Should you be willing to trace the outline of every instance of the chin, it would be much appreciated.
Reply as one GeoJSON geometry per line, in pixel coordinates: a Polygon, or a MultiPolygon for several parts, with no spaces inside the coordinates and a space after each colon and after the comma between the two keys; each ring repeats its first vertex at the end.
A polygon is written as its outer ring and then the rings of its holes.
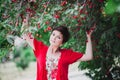
{"type": "Polygon", "coordinates": [[[50,41],[50,45],[55,45],[55,43],[51,42],[50,41]]]}
{"type": "Polygon", "coordinates": [[[54,43],[50,43],[51,46],[59,46],[54,43]]]}
{"type": "Polygon", "coordinates": [[[56,46],[56,44],[54,43],[50,43],[50,45],[56,46]]]}
{"type": "Polygon", "coordinates": [[[52,41],[49,41],[51,45],[52,44],[56,44],[52,41]]]}

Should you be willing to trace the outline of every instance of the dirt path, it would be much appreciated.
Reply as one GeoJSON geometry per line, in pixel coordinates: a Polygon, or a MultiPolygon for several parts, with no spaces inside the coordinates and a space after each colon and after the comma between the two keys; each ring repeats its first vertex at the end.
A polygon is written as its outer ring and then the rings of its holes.
{"type": "MultiPolygon", "coordinates": [[[[29,66],[26,70],[22,70],[18,68],[15,67],[15,63],[11,62],[6,62],[8,63],[0,64],[0,80],[35,80],[36,74],[36,63],[35,62],[31,62],[29,66]]],[[[78,71],[77,68],[78,63],[76,63],[71,65],[70,64],[69,75],[69,80],[91,80],[91,79],[84,75],[85,71],[78,71]]]]}

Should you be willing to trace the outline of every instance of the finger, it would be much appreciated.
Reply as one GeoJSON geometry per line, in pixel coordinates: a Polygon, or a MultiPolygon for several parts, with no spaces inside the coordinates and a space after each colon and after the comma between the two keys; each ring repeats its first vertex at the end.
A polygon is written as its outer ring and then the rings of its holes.
{"type": "Polygon", "coordinates": [[[29,38],[32,39],[33,39],[33,37],[32,33],[29,32],[28,35],[29,38]]]}
{"type": "Polygon", "coordinates": [[[93,27],[90,28],[90,31],[93,32],[96,28],[96,22],[93,26],[93,27]]]}

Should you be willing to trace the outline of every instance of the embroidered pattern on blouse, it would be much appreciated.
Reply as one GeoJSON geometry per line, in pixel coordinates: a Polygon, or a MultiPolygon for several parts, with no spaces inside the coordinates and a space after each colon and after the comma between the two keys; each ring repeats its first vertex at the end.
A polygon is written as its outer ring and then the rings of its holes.
{"type": "Polygon", "coordinates": [[[47,79],[50,80],[56,80],[57,73],[58,67],[58,62],[60,57],[59,55],[59,58],[55,59],[57,58],[52,58],[47,56],[46,59],[46,69],[48,73],[47,74],[47,79]]]}

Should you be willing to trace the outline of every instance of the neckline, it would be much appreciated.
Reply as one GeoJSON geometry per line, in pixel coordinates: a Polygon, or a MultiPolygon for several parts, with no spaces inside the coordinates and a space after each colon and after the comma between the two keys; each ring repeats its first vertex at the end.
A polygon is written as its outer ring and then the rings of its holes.
{"type": "MultiPolygon", "coordinates": [[[[62,55],[63,49],[60,48],[60,54],[58,64],[61,59],[63,54],[62,55]]],[[[48,53],[49,46],[47,46],[46,55],[46,59],[47,57],[47,51],[48,53]]]]}

